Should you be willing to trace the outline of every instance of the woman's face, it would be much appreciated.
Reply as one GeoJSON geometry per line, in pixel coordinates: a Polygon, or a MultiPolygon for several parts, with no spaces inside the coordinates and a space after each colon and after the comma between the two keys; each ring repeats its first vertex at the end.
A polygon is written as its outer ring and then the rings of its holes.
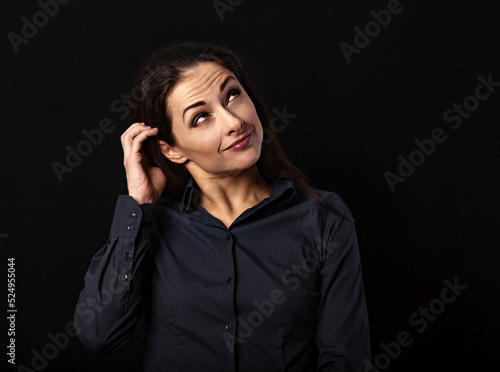
{"type": "Polygon", "coordinates": [[[176,163],[184,163],[191,174],[195,177],[210,178],[236,174],[240,171],[250,167],[256,163],[260,155],[263,136],[263,129],[252,101],[234,75],[223,67],[213,62],[199,64],[191,70],[185,76],[172,91],[167,99],[167,109],[171,119],[173,133],[176,139],[176,145],[172,147],[160,141],[163,154],[176,163]]]}

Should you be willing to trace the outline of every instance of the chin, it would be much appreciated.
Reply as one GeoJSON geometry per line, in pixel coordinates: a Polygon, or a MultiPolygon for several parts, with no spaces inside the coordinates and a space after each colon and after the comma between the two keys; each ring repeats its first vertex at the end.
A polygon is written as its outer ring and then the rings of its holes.
{"type": "Polygon", "coordinates": [[[238,173],[242,171],[244,171],[254,166],[257,162],[259,158],[259,156],[252,156],[230,165],[225,169],[221,170],[222,173],[238,173]]]}

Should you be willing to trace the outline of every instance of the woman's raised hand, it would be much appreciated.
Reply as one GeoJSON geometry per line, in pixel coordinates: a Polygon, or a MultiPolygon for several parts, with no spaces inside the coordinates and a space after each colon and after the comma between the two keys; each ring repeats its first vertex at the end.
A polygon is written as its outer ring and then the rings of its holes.
{"type": "Polygon", "coordinates": [[[126,172],[128,190],[130,196],[132,196],[139,205],[144,203],[155,204],[160,197],[166,185],[167,180],[160,168],[151,166],[148,160],[142,151],[144,141],[148,138],[158,134],[158,128],[152,128],[142,123],[134,123],[121,135],[121,140],[124,153],[124,164],[126,172]]]}

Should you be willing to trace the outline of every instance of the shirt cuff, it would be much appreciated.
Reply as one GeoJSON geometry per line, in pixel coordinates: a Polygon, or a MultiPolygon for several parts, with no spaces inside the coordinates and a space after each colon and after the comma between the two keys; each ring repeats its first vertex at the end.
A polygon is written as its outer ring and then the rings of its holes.
{"type": "Polygon", "coordinates": [[[118,198],[110,232],[110,237],[129,238],[135,238],[139,232],[141,224],[151,224],[154,218],[153,211],[155,205],[147,204],[138,205],[134,198],[128,195],[120,195],[118,198]]]}

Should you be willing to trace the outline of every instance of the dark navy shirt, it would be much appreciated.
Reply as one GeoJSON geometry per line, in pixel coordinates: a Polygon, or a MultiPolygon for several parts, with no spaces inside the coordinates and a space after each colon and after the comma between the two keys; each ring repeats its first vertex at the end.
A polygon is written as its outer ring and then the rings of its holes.
{"type": "MultiPolygon", "coordinates": [[[[118,198],[108,243],[92,258],[75,313],[75,323],[81,342],[93,351],[114,352],[124,346],[130,338],[142,313],[145,321],[144,371],[180,371],[184,372],[217,371],[260,372],[287,371],[362,371],[370,357],[368,316],[365,303],[360,259],[354,222],[330,212],[302,188],[288,180],[276,179],[273,183],[271,195],[245,211],[228,228],[195,202],[199,188],[191,177],[182,199],[162,198],[155,206],[148,204],[138,205],[132,197],[123,195],[118,198]]],[[[321,190],[315,190],[336,210],[350,217],[350,212],[337,194],[321,190]]]]}

